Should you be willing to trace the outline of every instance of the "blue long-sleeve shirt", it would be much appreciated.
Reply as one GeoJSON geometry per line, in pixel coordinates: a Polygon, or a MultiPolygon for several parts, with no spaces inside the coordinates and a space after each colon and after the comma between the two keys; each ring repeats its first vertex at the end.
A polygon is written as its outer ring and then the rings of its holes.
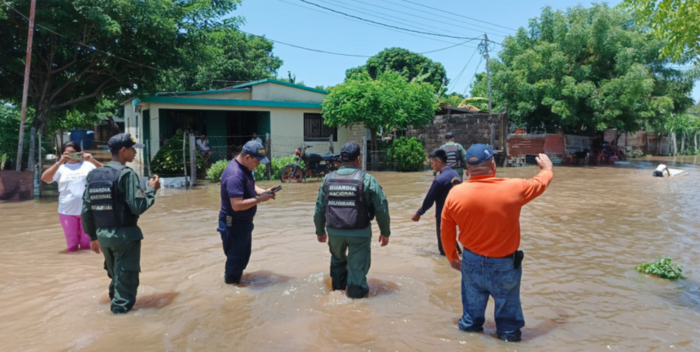
{"type": "Polygon", "coordinates": [[[422,216],[428,210],[432,207],[434,202],[436,205],[436,217],[441,216],[442,210],[446,199],[449,192],[453,186],[461,183],[461,179],[457,173],[449,167],[446,167],[441,170],[439,175],[434,179],[430,189],[423,202],[422,207],[418,209],[417,214],[422,216]]]}

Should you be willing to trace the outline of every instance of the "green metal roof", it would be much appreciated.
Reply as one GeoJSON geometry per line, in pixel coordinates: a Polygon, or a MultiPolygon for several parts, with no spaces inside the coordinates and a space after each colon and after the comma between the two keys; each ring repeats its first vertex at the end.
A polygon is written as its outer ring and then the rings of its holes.
{"type": "Polygon", "coordinates": [[[131,104],[136,105],[140,103],[155,103],[172,104],[195,105],[208,105],[231,106],[266,107],[287,108],[320,109],[322,108],[320,103],[299,102],[279,101],[244,100],[224,99],[190,98],[166,96],[144,96],[139,99],[135,99],[131,104]]]}
{"type": "Polygon", "coordinates": [[[272,83],[286,86],[305,90],[323,94],[330,94],[327,91],[308,87],[272,79],[265,79],[261,80],[249,82],[231,87],[233,89],[248,87],[265,83],[272,83]]]}
{"type": "Polygon", "coordinates": [[[184,92],[164,92],[154,94],[157,96],[172,96],[195,95],[203,95],[218,94],[233,93],[250,92],[252,89],[244,88],[245,89],[240,89],[218,90],[200,91],[184,92]]]}

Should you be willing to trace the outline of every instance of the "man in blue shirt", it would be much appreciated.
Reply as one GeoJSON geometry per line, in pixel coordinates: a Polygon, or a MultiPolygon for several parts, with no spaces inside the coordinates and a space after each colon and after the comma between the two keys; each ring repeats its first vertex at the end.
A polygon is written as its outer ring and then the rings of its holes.
{"type": "Polygon", "coordinates": [[[436,227],[439,251],[441,255],[446,256],[442,246],[440,229],[441,223],[441,213],[447,196],[452,187],[461,183],[461,176],[447,165],[447,155],[445,151],[441,149],[437,149],[429,154],[431,165],[434,171],[439,174],[434,180],[428,193],[425,198],[421,208],[419,208],[412,218],[416,223],[424,213],[432,207],[434,202],[436,205],[435,213],[436,221],[436,227]]]}
{"type": "Polygon", "coordinates": [[[221,188],[221,209],[219,215],[219,226],[217,230],[221,235],[224,252],[227,257],[225,268],[225,283],[230,284],[239,284],[244,270],[247,266],[251,254],[252,244],[253,219],[257,209],[257,204],[276,198],[275,194],[271,192],[272,188],[267,190],[257,187],[252,172],[260,163],[265,164],[271,162],[265,155],[265,149],[261,144],[254,141],[249,141],[243,146],[242,150],[229,164],[222,175],[221,188]]]}

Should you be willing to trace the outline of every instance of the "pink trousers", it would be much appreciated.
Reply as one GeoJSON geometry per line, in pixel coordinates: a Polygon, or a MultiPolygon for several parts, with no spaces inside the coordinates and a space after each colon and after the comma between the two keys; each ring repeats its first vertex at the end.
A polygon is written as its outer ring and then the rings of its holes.
{"type": "Polygon", "coordinates": [[[79,249],[90,249],[90,237],[84,233],[81,218],[79,215],[69,215],[59,214],[59,219],[64,231],[68,251],[76,251],[79,249]]]}

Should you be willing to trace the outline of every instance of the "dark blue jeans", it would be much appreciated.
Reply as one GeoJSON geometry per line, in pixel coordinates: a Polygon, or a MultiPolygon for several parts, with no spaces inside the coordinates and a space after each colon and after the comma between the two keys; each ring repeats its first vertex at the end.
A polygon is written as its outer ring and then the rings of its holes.
{"type": "Polygon", "coordinates": [[[250,258],[252,246],[252,233],[254,226],[252,222],[235,222],[229,227],[226,226],[226,222],[220,220],[217,230],[220,233],[223,245],[223,250],[227,257],[225,268],[225,276],[232,278],[240,278],[248,264],[250,258]]]}
{"type": "Polygon", "coordinates": [[[485,311],[490,294],[495,302],[495,309],[494,313],[498,338],[510,340],[519,340],[521,335],[520,329],[525,325],[519,294],[522,271],[522,267],[514,269],[513,258],[489,258],[478,255],[465,250],[462,257],[462,290],[463,315],[459,322],[459,328],[464,331],[471,332],[482,332],[485,319],[485,311]]]}

